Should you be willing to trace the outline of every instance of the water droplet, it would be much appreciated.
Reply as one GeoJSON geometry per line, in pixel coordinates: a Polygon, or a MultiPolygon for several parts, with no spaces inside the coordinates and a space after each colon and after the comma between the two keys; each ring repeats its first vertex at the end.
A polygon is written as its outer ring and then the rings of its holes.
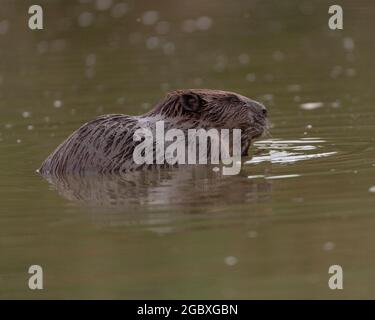
{"type": "Polygon", "coordinates": [[[292,85],[288,85],[287,90],[290,92],[299,92],[301,89],[301,85],[297,84],[290,84],[292,85]]]}
{"type": "Polygon", "coordinates": [[[254,73],[250,73],[246,75],[246,80],[250,82],[254,82],[256,79],[256,75],[254,73]]]}
{"type": "Polygon", "coordinates": [[[343,45],[344,49],[348,51],[352,51],[353,50],[355,46],[354,41],[353,39],[349,37],[345,37],[343,40],[343,45]]]}
{"type": "Polygon", "coordinates": [[[206,16],[201,16],[203,17],[199,17],[196,21],[196,27],[201,30],[207,30],[211,27],[212,23],[212,19],[211,18],[206,16]]]}
{"type": "Polygon", "coordinates": [[[29,118],[31,116],[31,112],[25,111],[23,112],[22,113],[22,117],[25,118],[29,118]]]}
{"type": "Polygon", "coordinates": [[[156,49],[159,45],[159,38],[154,36],[155,37],[151,37],[146,40],[146,47],[151,50],[154,49],[156,49]]]}
{"type": "Polygon", "coordinates": [[[250,230],[247,234],[249,238],[256,238],[258,235],[257,231],[253,230],[251,232],[250,230]]]}
{"type": "Polygon", "coordinates": [[[244,53],[242,54],[240,54],[238,58],[239,62],[242,64],[248,64],[250,60],[250,58],[248,54],[244,53]]]}
{"type": "Polygon", "coordinates": [[[238,259],[236,257],[232,256],[226,256],[224,260],[226,265],[231,266],[233,266],[237,264],[238,263],[238,259]]]}
{"type": "Polygon", "coordinates": [[[112,0],[96,0],[95,5],[96,9],[101,11],[108,10],[112,5],[112,0]]]}
{"type": "Polygon", "coordinates": [[[4,21],[0,21],[0,35],[3,35],[7,33],[9,29],[9,25],[10,25],[8,21],[9,20],[2,20],[4,21]]]}
{"type": "Polygon", "coordinates": [[[62,107],[63,104],[61,100],[55,100],[53,103],[54,108],[58,108],[62,107]]]}
{"type": "Polygon", "coordinates": [[[335,247],[335,243],[328,241],[329,242],[325,242],[323,246],[323,250],[326,251],[330,251],[334,249],[335,247]]]}
{"type": "Polygon", "coordinates": [[[186,20],[185,20],[182,25],[182,30],[185,32],[191,33],[195,31],[196,29],[196,24],[194,20],[190,19],[186,20]]]}
{"type": "Polygon", "coordinates": [[[142,18],[142,23],[145,25],[152,25],[156,23],[159,18],[159,13],[156,11],[147,11],[143,13],[142,18]]]}
{"type": "Polygon", "coordinates": [[[94,66],[96,63],[96,55],[92,53],[88,55],[87,55],[85,59],[85,62],[86,66],[91,67],[89,66],[94,66]]]}
{"type": "Polygon", "coordinates": [[[279,62],[283,61],[285,56],[283,52],[279,51],[275,51],[273,54],[273,59],[278,62],[279,62]]]}
{"type": "Polygon", "coordinates": [[[112,7],[111,12],[112,17],[117,18],[119,18],[126,14],[127,10],[128,12],[128,7],[126,3],[117,3],[112,7]]]}
{"type": "Polygon", "coordinates": [[[86,27],[90,26],[93,22],[94,18],[94,15],[90,12],[84,12],[80,14],[78,18],[78,23],[80,27],[86,27]]]}

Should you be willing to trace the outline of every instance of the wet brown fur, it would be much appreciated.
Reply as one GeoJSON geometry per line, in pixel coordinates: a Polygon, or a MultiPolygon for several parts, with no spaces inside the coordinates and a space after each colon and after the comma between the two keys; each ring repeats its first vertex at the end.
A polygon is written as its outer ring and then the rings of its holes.
{"type": "Polygon", "coordinates": [[[186,89],[174,91],[170,93],[150,111],[143,115],[131,116],[119,114],[103,115],[85,124],[73,133],[47,157],[38,171],[43,175],[59,175],[75,173],[82,174],[89,172],[112,173],[124,172],[142,167],[133,161],[133,152],[135,147],[139,142],[133,140],[133,135],[136,130],[144,127],[152,129],[157,121],[163,120],[165,124],[165,130],[172,129],[180,129],[185,132],[189,129],[241,129],[242,154],[246,154],[253,139],[262,135],[266,127],[266,114],[264,106],[253,100],[232,92],[204,89],[186,89]],[[186,110],[182,105],[181,98],[185,95],[193,95],[199,97],[200,103],[199,109],[194,111],[186,110]]]}

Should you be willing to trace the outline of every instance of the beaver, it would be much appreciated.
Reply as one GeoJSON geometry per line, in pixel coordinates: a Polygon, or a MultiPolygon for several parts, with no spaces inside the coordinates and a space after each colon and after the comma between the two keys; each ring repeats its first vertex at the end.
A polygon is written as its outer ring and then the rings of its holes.
{"type": "MultiPolygon", "coordinates": [[[[120,173],[145,167],[150,167],[150,165],[141,165],[134,162],[133,153],[139,141],[135,141],[134,134],[138,128],[154,128],[157,121],[164,121],[165,129],[181,129],[185,133],[189,129],[241,129],[241,154],[246,156],[253,140],[263,135],[267,127],[267,109],[263,104],[236,93],[226,91],[206,89],[184,89],[171,92],[151,110],[143,115],[133,116],[118,114],[103,115],[83,125],[73,133],[48,156],[38,171],[42,176],[72,174],[84,174],[89,172],[108,173],[120,173]]],[[[159,166],[155,164],[151,166],[159,166]]]]}

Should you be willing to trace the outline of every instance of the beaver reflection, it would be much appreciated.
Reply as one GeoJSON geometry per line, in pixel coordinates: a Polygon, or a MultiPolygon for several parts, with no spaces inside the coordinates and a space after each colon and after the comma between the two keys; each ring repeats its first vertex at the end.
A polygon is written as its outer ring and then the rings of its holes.
{"type": "Polygon", "coordinates": [[[267,196],[267,191],[271,188],[267,181],[253,181],[242,175],[232,176],[223,176],[219,172],[215,172],[208,166],[185,166],[180,168],[171,169],[159,168],[130,172],[123,175],[69,175],[51,176],[47,179],[61,196],[69,200],[93,207],[116,208],[129,212],[140,211],[144,212],[150,210],[167,207],[189,208],[190,212],[200,208],[205,208],[210,211],[225,205],[237,205],[248,202],[256,201],[261,197],[267,196]]]}

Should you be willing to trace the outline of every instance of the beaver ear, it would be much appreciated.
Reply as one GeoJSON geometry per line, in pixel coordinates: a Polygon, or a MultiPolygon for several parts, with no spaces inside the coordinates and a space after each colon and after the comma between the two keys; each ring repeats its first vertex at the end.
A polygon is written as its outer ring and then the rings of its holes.
{"type": "Polygon", "coordinates": [[[191,93],[187,94],[182,94],[180,97],[180,102],[184,110],[192,112],[198,112],[201,107],[202,102],[201,98],[198,95],[191,93]]]}

